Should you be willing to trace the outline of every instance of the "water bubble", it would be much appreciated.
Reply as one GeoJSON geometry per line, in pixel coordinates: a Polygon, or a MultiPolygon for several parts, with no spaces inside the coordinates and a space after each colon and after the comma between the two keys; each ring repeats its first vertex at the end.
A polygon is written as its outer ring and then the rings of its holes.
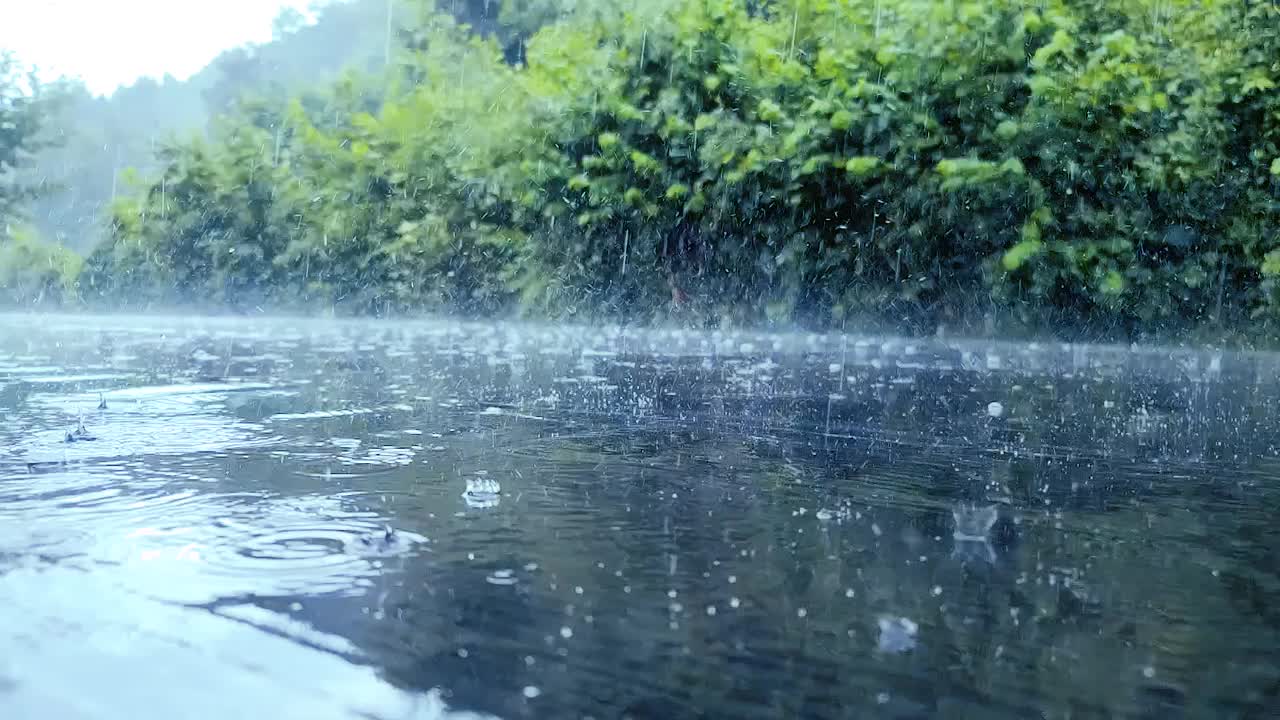
{"type": "Polygon", "coordinates": [[[1004,414],[1004,407],[1000,402],[994,401],[987,405],[987,413],[989,417],[998,418],[1004,414]]]}
{"type": "Polygon", "coordinates": [[[486,578],[486,582],[494,585],[503,586],[515,585],[517,581],[512,570],[508,569],[501,569],[495,571],[486,578]]]}
{"type": "Polygon", "coordinates": [[[881,652],[896,653],[902,653],[912,650],[916,645],[916,638],[918,631],[918,625],[910,619],[903,617],[880,617],[877,622],[880,633],[878,640],[878,648],[881,652]]]}

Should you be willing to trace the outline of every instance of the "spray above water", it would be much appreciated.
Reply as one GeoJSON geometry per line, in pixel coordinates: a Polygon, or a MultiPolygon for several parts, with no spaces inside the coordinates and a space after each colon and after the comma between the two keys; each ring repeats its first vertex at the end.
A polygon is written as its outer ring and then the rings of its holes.
{"type": "Polygon", "coordinates": [[[481,477],[482,478],[467,478],[462,496],[469,507],[480,509],[496,507],[501,503],[501,487],[499,482],[495,480],[481,477]]]}
{"type": "Polygon", "coordinates": [[[989,542],[991,531],[999,517],[998,509],[996,505],[983,506],[963,505],[951,509],[954,522],[954,539],[965,541],[989,542]]]}

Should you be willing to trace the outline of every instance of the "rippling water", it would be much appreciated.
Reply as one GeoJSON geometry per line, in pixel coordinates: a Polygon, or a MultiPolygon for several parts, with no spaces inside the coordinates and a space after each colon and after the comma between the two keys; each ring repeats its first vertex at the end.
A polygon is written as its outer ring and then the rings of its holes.
{"type": "Polygon", "coordinates": [[[0,716],[7,718],[910,718],[1280,717],[1280,404],[1280,364],[1276,357],[1108,347],[908,341],[826,335],[666,332],[531,326],[169,318],[0,316],[0,690],[0,716]]]}

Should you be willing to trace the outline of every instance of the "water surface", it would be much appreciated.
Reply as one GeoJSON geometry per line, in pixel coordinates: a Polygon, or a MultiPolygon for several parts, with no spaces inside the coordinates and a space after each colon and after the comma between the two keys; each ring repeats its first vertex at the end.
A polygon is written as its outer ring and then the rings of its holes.
{"type": "Polygon", "coordinates": [[[1280,710],[1280,530],[1276,529],[1280,368],[1275,356],[1126,348],[515,325],[13,315],[0,317],[0,703],[3,718],[1039,718],[1277,717],[1280,710]]]}

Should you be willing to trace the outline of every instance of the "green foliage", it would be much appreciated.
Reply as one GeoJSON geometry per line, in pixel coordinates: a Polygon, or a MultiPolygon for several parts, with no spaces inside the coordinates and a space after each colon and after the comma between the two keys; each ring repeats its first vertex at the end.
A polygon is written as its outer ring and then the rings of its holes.
{"type": "Polygon", "coordinates": [[[77,82],[59,82],[60,103],[43,114],[41,138],[49,142],[36,153],[22,179],[40,191],[30,206],[30,219],[45,236],[87,253],[108,234],[112,204],[124,189],[121,173],[131,166],[149,175],[160,174],[164,160],[158,156],[176,138],[211,129],[219,115],[242,112],[241,103],[269,101],[281,107],[294,97],[332,84],[344,69],[381,70],[386,58],[387,0],[350,0],[318,6],[314,24],[302,23],[295,12],[285,11],[275,24],[276,36],[274,42],[229,49],[189,80],[142,78],[106,97],[96,97],[77,82]]]}
{"type": "Polygon", "coordinates": [[[6,237],[0,235],[0,304],[19,306],[59,306],[72,303],[77,299],[76,283],[80,273],[82,260],[78,255],[59,245],[42,241],[30,227],[19,227],[6,237]]]}
{"type": "Polygon", "coordinates": [[[918,329],[977,322],[989,315],[1077,334],[1171,334],[1208,323],[1224,326],[1280,320],[1280,242],[1280,12],[1273,4],[1158,0],[832,1],[665,0],[638,8],[612,1],[510,0],[494,15],[472,2],[449,5],[466,26],[420,2],[422,13],[406,17],[394,78],[352,76],[325,94],[246,107],[211,140],[173,144],[140,195],[116,206],[112,240],[90,259],[87,275],[108,296],[238,304],[324,302],[366,312],[433,309],[476,314],[505,312],[659,319],[672,311],[713,322],[837,324],[877,317],[918,329]]]}
{"type": "Polygon", "coordinates": [[[362,311],[401,311],[426,308],[469,314],[497,312],[506,306],[509,292],[501,281],[519,234],[506,226],[507,204],[496,192],[498,176],[517,150],[506,141],[520,120],[505,93],[512,73],[492,44],[466,41],[450,20],[434,16],[426,33],[429,48],[416,60],[419,82],[381,107],[377,115],[361,112],[338,113],[343,122],[324,129],[295,109],[292,119],[299,131],[291,152],[302,200],[297,231],[277,262],[304,269],[303,283],[334,301],[343,301],[362,311]],[[468,93],[456,91],[461,78],[468,78],[468,93]],[[491,114],[488,123],[473,120],[491,114]]]}
{"type": "Polygon", "coordinates": [[[273,162],[273,133],[250,125],[224,129],[215,145],[196,140],[172,145],[161,152],[162,171],[159,178],[142,188],[142,195],[115,203],[111,236],[89,257],[84,284],[87,297],[116,296],[135,302],[215,303],[240,309],[269,301],[285,276],[271,261],[287,241],[289,219],[275,195],[287,177],[285,168],[273,162]]]}
{"type": "Polygon", "coordinates": [[[506,67],[493,45],[468,41],[448,18],[433,16],[426,32],[431,48],[415,61],[419,82],[384,103],[365,91],[369,80],[351,75],[324,97],[309,97],[278,110],[269,103],[250,104],[216,130],[213,142],[195,140],[170,146],[161,155],[163,169],[132,198],[114,206],[111,238],[90,257],[85,285],[97,296],[140,304],[169,303],[213,304],[233,307],[319,305],[367,313],[443,310],[466,314],[493,313],[507,306],[510,293],[503,279],[519,236],[506,225],[504,203],[494,192],[495,173],[515,150],[504,141],[520,119],[505,108],[506,67]],[[495,112],[508,118],[508,125],[469,122],[470,118],[495,112]],[[469,93],[455,92],[459,76],[475,78],[469,93]]]}

